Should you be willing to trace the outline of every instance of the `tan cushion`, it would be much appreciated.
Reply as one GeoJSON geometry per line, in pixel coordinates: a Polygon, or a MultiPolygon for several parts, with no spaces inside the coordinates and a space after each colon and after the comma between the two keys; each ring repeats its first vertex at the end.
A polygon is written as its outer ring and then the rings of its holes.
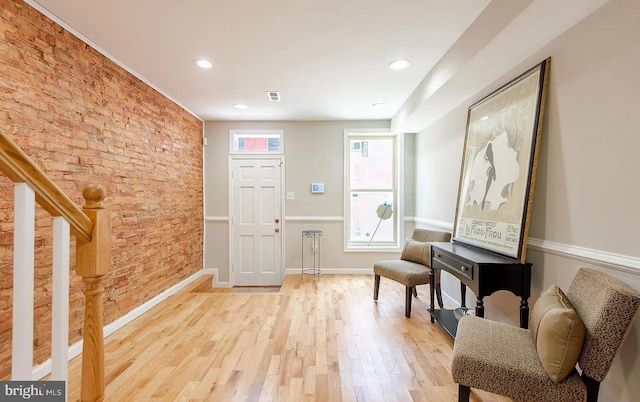
{"type": "Polygon", "coordinates": [[[548,290],[544,292],[536,302],[532,310],[530,323],[531,331],[541,363],[550,378],[553,382],[558,383],[568,376],[574,368],[581,353],[585,334],[585,327],[582,320],[562,290],[556,285],[552,285],[548,290]]]}
{"type": "MultiPolygon", "coordinates": [[[[429,269],[423,265],[409,261],[399,260],[390,260],[376,262],[373,268],[374,274],[393,280],[409,287],[430,283],[429,269]]],[[[436,276],[436,282],[438,279],[436,276]]]]}
{"type": "Polygon", "coordinates": [[[529,331],[512,325],[472,316],[463,316],[459,321],[454,346],[451,367],[451,372],[454,382],[474,388],[488,391],[509,397],[516,401],[531,402],[586,401],[586,387],[577,372],[573,372],[562,382],[554,384],[540,362],[537,351],[529,331]]]}
{"type": "Polygon", "coordinates": [[[405,244],[401,256],[401,260],[409,261],[429,266],[429,257],[430,249],[428,243],[414,240],[408,240],[405,244]]]}

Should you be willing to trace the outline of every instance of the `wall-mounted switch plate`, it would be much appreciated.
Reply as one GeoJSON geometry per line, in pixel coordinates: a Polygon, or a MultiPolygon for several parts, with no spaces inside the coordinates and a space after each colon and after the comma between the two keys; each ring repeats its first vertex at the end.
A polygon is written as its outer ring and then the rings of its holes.
{"type": "Polygon", "coordinates": [[[293,192],[287,192],[286,197],[287,200],[294,200],[295,198],[295,193],[293,192]]]}

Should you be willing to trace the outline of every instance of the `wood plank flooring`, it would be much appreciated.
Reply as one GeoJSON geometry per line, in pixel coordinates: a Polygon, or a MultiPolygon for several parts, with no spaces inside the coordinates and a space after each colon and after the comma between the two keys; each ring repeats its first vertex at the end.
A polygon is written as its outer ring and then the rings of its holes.
{"type": "MultiPolygon", "coordinates": [[[[106,401],[453,401],[457,400],[457,386],[451,379],[449,369],[453,342],[437,323],[431,325],[428,313],[428,286],[419,286],[410,319],[404,318],[404,286],[382,279],[379,302],[372,301],[373,275],[321,275],[319,279],[311,276],[289,275],[278,293],[232,293],[227,289],[208,289],[204,283],[197,284],[170,298],[107,338],[105,346],[106,401]]],[[[80,374],[80,358],[70,362],[69,401],[79,400],[80,374]]],[[[473,390],[471,401],[493,402],[510,400],[489,393],[473,390]]]]}

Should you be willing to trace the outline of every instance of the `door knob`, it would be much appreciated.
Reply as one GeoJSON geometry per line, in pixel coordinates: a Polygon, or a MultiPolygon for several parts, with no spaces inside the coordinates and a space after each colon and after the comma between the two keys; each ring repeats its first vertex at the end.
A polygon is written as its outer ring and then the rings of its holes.
{"type": "Polygon", "coordinates": [[[275,228],[275,231],[276,233],[280,231],[280,229],[279,228],[275,228]]]}
{"type": "Polygon", "coordinates": [[[275,223],[279,223],[279,219],[276,218],[275,221],[275,223]]]}

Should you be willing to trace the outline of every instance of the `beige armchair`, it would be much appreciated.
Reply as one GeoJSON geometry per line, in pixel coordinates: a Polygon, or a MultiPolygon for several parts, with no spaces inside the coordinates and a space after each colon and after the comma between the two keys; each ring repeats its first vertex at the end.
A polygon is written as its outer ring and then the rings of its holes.
{"type": "MultiPolygon", "coordinates": [[[[410,240],[406,242],[402,252],[400,260],[388,260],[375,263],[373,268],[375,276],[374,291],[373,299],[378,301],[380,282],[380,278],[383,277],[393,280],[402,284],[406,287],[405,296],[405,316],[410,319],[412,296],[417,296],[416,285],[430,284],[430,251],[429,242],[445,242],[450,241],[451,233],[422,229],[414,229],[410,240]]],[[[440,307],[443,307],[440,283],[440,271],[438,268],[435,273],[436,280],[435,291],[440,307]]]]}
{"type": "Polygon", "coordinates": [[[476,317],[466,316],[460,320],[455,341],[451,369],[453,380],[460,385],[458,400],[468,402],[471,387],[507,396],[516,401],[542,402],[547,401],[596,401],[600,384],[604,379],[634,320],[640,304],[640,293],[615,278],[595,270],[583,268],[575,276],[566,295],[558,288],[553,286],[540,297],[531,312],[531,329],[528,330],[476,317]],[[581,376],[576,369],[576,361],[582,372],[581,376]]]}

